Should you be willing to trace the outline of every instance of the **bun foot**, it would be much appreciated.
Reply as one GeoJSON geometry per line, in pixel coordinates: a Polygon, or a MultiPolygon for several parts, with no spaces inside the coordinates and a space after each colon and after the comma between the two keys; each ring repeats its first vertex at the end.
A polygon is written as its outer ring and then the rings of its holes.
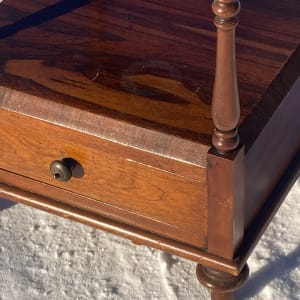
{"type": "Polygon", "coordinates": [[[198,264],[196,270],[197,277],[201,284],[202,284],[206,287],[211,290],[211,300],[234,300],[234,292],[240,288],[249,277],[249,268],[246,264],[243,269],[239,275],[235,276],[209,268],[207,268],[198,264]]]}

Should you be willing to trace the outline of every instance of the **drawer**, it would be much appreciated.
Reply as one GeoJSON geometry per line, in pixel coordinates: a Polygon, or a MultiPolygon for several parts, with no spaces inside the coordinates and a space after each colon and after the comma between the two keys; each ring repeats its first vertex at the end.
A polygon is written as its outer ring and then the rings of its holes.
{"type": "Polygon", "coordinates": [[[199,168],[197,179],[160,168],[158,161],[166,158],[137,149],[97,137],[33,118],[9,110],[1,109],[0,114],[1,141],[0,168],[25,177],[31,180],[80,195],[126,211],[133,216],[128,222],[134,225],[174,239],[182,240],[187,243],[202,247],[206,245],[207,217],[206,175],[205,169],[199,168]],[[53,178],[50,172],[50,164],[55,160],[60,160],[64,158],[72,158],[80,164],[84,172],[81,178],[73,178],[66,182],[61,182],[53,178]],[[151,220],[153,226],[145,220],[151,220]],[[138,215],[139,219],[135,219],[134,215],[138,215]]]}

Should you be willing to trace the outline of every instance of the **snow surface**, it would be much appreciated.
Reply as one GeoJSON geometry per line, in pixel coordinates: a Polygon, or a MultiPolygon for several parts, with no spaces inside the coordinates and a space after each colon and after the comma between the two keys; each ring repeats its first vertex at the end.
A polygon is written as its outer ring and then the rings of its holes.
{"type": "MultiPolygon", "coordinates": [[[[18,204],[14,205],[9,201],[0,199],[0,300],[36,300],[51,299],[56,300],[73,299],[155,300],[195,300],[209,299],[208,292],[197,282],[195,274],[195,263],[143,246],[137,246],[126,240],[87,226],[18,204]]],[[[248,282],[237,295],[237,299],[275,300],[300,299],[300,202],[300,179],[298,179],[281,208],[248,261],[252,274],[248,282]]]]}

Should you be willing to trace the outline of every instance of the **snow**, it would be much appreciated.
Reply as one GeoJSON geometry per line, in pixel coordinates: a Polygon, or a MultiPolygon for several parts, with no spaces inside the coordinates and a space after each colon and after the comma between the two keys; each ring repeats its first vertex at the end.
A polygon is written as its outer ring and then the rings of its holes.
{"type": "MultiPolygon", "coordinates": [[[[100,231],[87,226],[18,204],[14,205],[9,201],[1,199],[0,204],[0,300],[11,300],[80,299],[149,300],[194,300],[209,299],[208,292],[198,282],[195,275],[195,263],[143,246],[136,246],[129,241],[100,231]]],[[[247,284],[237,293],[237,299],[275,300],[300,299],[300,203],[296,200],[300,199],[300,179],[298,179],[279,211],[250,258],[249,263],[252,274],[247,284]]]]}

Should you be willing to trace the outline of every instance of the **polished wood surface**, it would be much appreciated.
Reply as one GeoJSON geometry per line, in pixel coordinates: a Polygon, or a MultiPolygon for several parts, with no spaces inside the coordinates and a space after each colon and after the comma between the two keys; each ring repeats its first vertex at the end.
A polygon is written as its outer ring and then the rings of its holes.
{"type": "MultiPolygon", "coordinates": [[[[246,263],[253,249],[260,239],[261,236],[276,213],[291,187],[300,175],[300,151],[280,181],[275,187],[266,204],[252,224],[252,228],[248,228],[242,247],[234,260],[229,260],[209,253],[204,249],[200,249],[193,247],[189,247],[179,241],[167,240],[151,232],[139,230],[136,226],[128,227],[124,225],[129,223],[125,212],[121,213],[119,210],[114,213],[110,207],[101,206],[101,202],[97,201],[90,202],[85,198],[70,192],[55,188],[6,171],[0,170],[0,196],[38,208],[51,212],[63,217],[68,218],[118,234],[131,239],[138,244],[144,244],[194,261],[204,266],[208,267],[237,276],[239,275],[246,263]],[[104,218],[97,214],[97,206],[104,215],[104,218]],[[114,222],[115,216],[123,222],[114,222]],[[35,191],[45,195],[43,196],[37,195],[35,191]],[[77,210],[75,206],[82,208],[77,210]],[[127,229],[125,232],[123,226],[127,229]],[[64,206],[62,202],[66,203],[64,206]]],[[[151,226],[147,221],[140,219],[146,227],[151,226]]],[[[135,225],[140,225],[138,221],[135,225]]]]}
{"type": "MultiPolygon", "coordinates": [[[[272,221],[281,205],[291,189],[293,185],[300,176],[300,146],[299,150],[292,161],[291,161],[289,166],[281,177],[279,181],[273,188],[273,190],[264,202],[260,207],[255,217],[252,221],[250,226],[247,226],[245,231],[243,244],[236,255],[236,263],[242,266],[246,264],[249,257],[265,231],[270,223],[272,221]]],[[[245,212],[248,208],[246,206],[245,212]]],[[[244,216],[247,216],[246,212],[244,216]]]]}
{"type": "Polygon", "coordinates": [[[105,140],[120,144],[129,147],[124,149],[130,149],[130,159],[137,160],[145,164],[154,166],[163,170],[197,179],[199,167],[206,167],[206,153],[210,147],[194,141],[145,128],[119,120],[98,114],[91,111],[83,111],[79,108],[70,106],[73,102],[68,104],[53,102],[47,99],[34,96],[10,89],[4,87],[0,87],[0,105],[1,109],[12,111],[18,114],[21,114],[47,121],[48,123],[55,124],[68,128],[105,140]],[[135,149],[143,150],[143,155],[135,155],[135,153],[141,153],[135,149]]]}
{"type": "Polygon", "coordinates": [[[205,286],[211,290],[211,300],[235,300],[234,292],[240,288],[245,282],[249,276],[249,268],[246,264],[243,269],[238,276],[232,276],[234,275],[224,273],[217,270],[204,267],[198,264],[196,268],[196,272],[198,280],[205,286]]]}
{"type": "Polygon", "coordinates": [[[182,242],[186,245],[195,245],[192,247],[199,247],[201,244],[203,249],[206,248],[206,240],[203,240],[203,236],[199,235],[197,231],[196,233],[165,223],[156,220],[134,212],[97,200],[84,196],[41,182],[10,172],[0,169],[0,182],[6,185],[17,188],[20,191],[26,191],[52,200],[58,202],[80,209],[84,212],[90,212],[118,222],[119,223],[127,224],[145,231],[150,231],[162,237],[166,237],[170,239],[182,242]]]}
{"type": "Polygon", "coordinates": [[[299,116],[300,110],[299,100],[300,94],[300,69],[298,64],[298,74],[299,78],[291,88],[287,96],[283,98],[280,105],[274,113],[251,148],[248,152],[244,162],[245,166],[245,227],[249,226],[264,204],[285,172],[288,166],[298,154],[300,150],[300,136],[299,132],[300,124],[300,120],[299,116]]]}
{"type": "Polygon", "coordinates": [[[214,22],[217,29],[216,65],[215,78],[212,99],[212,117],[215,127],[212,142],[213,145],[218,152],[223,154],[235,150],[239,144],[239,138],[237,128],[240,118],[240,106],[236,68],[236,50],[235,52],[236,42],[235,33],[238,22],[238,15],[240,11],[240,2],[237,0],[215,0],[212,5],[213,12],[216,16],[214,22]]]}
{"type": "Polygon", "coordinates": [[[199,235],[196,242],[194,238],[191,242],[200,247],[206,247],[207,215],[206,174],[204,168],[198,168],[198,180],[188,177],[164,171],[159,168],[139,162],[138,157],[142,156],[146,160],[146,154],[140,151],[127,149],[127,147],[96,138],[91,136],[58,126],[7,111],[3,109],[0,113],[1,141],[2,147],[0,163],[0,168],[22,175],[35,180],[97,200],[110,204],[161,223],[189,232],[193,235],[199,235]],[[55,180],[50,172],[50,162],[63,158],[71,158],[77,161],[83,168],[83,174],[78,178],[73,178],[67,182],[62,182],[55,180]],[[135,152],[132,158],[130,152],[135,152]]]}
{"type": "MultiPolygon", "coordinates": [[[[86,111],[93,111],[147,127],[199,141],[204,144],[210,145],[213,126],[210,111],[210,101],[214,77],[215,57],[215,30],[211,21],[213,16],[210,7],[210,1],[198,1],[194,0],[182,1],[108,1],[32,1],[28,2],[13,0],[1,5],[0,18],[1,30],[0,52],[2,59],[1,84],[12,88],[74,106],[79,106],[86,111]]],[[[284,66],[288,58],[298,46],[300,35],[299,13],[300,5],[298,1],[290,0],[278,2],[256,0],[243,3],[237,41],[238,73],[240,92],[242,120],[253,112],[258,103],[263,103],[265,95],[269,93],[268,87],[284,66]]]]}
{"type": "Polygon", "coordinates": [[[271,0],[254,0],[243,3],[235,39],[235,29],[240,6],[238,0],[217,0],[213,2],[217,35],[212,20],[211,2],[202,0],[172,1],[119,0],[103,1],[90,0],[32,1],[10,0],[1,5],[0,14],[0,145],[0,195],[66,217],[115,233],[141,243],[191,259],[203,265],[207,285],[214,284],[212,299],[233,299],[232,283],[237,283],[244,273],[247,257],[280,204],[285,191],[294,179],[293,165],[300,153],[299,119],[300,35],[300,2],[293,0],[275,2],[271,0]],[[51,162],[71,157],[80,166],[81,174],[73,172],[71,181],[63,182],[55,180],[49,170],[51,162]],[[227,281],[229,289],[219,291],[227,281]]]}
{"type": "Polygon", "coordinates": [[[225,157],[219,156],[216,150],[212,149],[208,154],[207,180],[208,184],[208,251],[217,255],[231,259],[235,258],[237,250],[242,243],[244,235],[244,212],[245,214],[244,176],[245,172],[244,167],[244,148],[240,147],[235,151],[225,157]]]}
{"type": "Polygon", "coordinates": [[[216,269],[236,276],[240,273],[239,265],[233,261],[218,257],[196,247],[192,247],[172,239],[167,239],[149,231],[144,231],[134,226],[129,226],[122,222],[117,222],[109,218],[104,218],[103,216],[90,212],[56,201],[51,198],[45,197],[4,184],[0,183],[0,196],[40,209],[89,225],[130,239],[135,243],[150,246],[172,254],[178,255],[185,258],[216,269]]]}

